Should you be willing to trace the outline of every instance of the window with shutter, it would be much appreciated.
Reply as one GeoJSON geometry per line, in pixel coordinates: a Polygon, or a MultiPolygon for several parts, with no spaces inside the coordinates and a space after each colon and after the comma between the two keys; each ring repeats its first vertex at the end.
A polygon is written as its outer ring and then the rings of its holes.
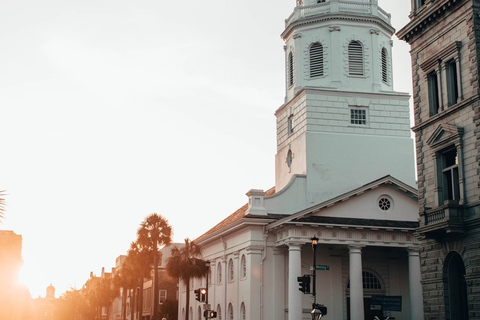
{"type": "Polygon", "coordinates": [[[323,50],[323,46],[318,42],[314,42],[310,47],[309,53],[310,55],[310,76],[311,78],[315,77],[322,76],[324,75],[324,71],[323,50]]]}
{"type": "Polygon", "coordinates": [[[288,56],[288,86],[292,86],[294,83],[294,59],[293,54],[291,51],[288,56]]]}
{"type": "Polygon", "coordinates": [[[384,48],[382,48],[381,55],[381,60],[382,80],[384,83],[388,83],[388,65],[387,54],[387,50],[384,48]]]}
{"type": "Polygon", "coordinates": [[[349,75],[356,76],[363,76],[364,74],[363,48],[361,43],[357,41],[351,41],[348,46],[348,53],[349,71],[349,75]]]}

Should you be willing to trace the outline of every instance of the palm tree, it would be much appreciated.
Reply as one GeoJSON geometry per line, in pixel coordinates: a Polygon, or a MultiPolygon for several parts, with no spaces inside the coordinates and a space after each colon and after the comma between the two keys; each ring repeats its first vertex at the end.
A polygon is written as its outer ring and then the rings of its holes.
{"type": "Polygon", "coordinates": [[[185,241],[185,246],[180,248],[172,247],[171,255],[167,262],[167,272],[170,276],[183,281],[186,286],[186,305],[185,320],[188,319],[190,295],[190,278],[200,278],[208,274],[208,267],[206,261],[199,258],[202,254],[202,248],[187,238],[185,241]]]}
{"type": "Polygon", "coordinates": [[[158,314],[159,294],[158,287],[158,277],[159,251],[160,247],[170,244],[172,235],[172,229],[167,220],[161,216],[153,212],[151,215],[147,216],[140,226],[137,232],[138,239],[137,240],[138,244],[143,247],[151,248],[153,256],[153,266],[154,270],[153,275],[153,288],[154,292],[153,311],[153,320],[158,320],[159,315],[158,314]]]}
{"type": "MultiPolygon", "coordinates": [[[[136,242],[132,242],[125,261],[125,266],[127,270],[131,273],[131,278],[130,289],[134,291],[137,287],[140,288],[139,292],[138,301],[136,304],[135,301],[131,301],[131,320],[135,320],[134,314],[135,306],[138,305],[139,306],[138,310],[139,314],[137,318],[140,319],[142,318],[143,293],[143,285],[144,279],[151,277],[151,269],[153,258],[151,249],[147,247],[140,245],[138,241],[134,241],[136,242]]],[[[135,295],[133,294],[133,298],[135,299],[135,295]]]]}

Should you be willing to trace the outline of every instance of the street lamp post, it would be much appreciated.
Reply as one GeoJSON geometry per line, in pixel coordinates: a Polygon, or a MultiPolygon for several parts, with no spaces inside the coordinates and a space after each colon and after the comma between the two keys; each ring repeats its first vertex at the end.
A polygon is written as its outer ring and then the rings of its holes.
{"type": "Polygon", "coordinates": [[[312,308],[311,314],[312,320],[317,320],[321,319],[324,314],[321,310],[322,306],[316,303],[316,251],[319,239],[315,236],[311,238],[312,247],[313,251],[313,268],[312,279],[313,283],[312,290],[312,295],[313,299],[312,308]]]}
{"type": "Polygon", "coordinates": [[[316,251],[319,239],[315,236],[311,238],[313,253],[313,272],[312,276],[313,284],[312,289],[313,303],[315,306],[316,302],[316,251]]]}
{"type": "Polygon", "coordinates": [[[208,295],[209,289],[208,287],[210,271],[210,261],[207,260],[206,263],[207,270],[206,281],[206,289],[205,304],[207,305],[207,309],[206,307],[204,313],[205,317],[205,320],[207,320],[209,316],[210,311],[208,307],[208,295]]]}

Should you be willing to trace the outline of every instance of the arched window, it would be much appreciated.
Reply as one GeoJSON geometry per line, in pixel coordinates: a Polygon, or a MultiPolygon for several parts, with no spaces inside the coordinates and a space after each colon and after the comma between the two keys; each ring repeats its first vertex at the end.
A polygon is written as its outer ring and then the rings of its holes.
{"type": "Polygon", "coordinates": [[[246,310],[244,302],[241,303],[240,312],[241,320],[246,320],[246,310]]]}
{"type": "Polygon", "coordinates": [[[229,303],[228,308],[228,320],[232,320],[234,319],[233,306],[231,303],[229,303]]]}
{"type": "MultiPolygon", "coordinates": [[[[385,286],[380,276],[373,271],[362,270],[362,282],[364,298],[364,302],[371,303],[373,295],[385,295],[385,286]]],[[[347,320],[354,319],[350,312],[350,279],[347,284],[347,288],[346,292],[347,296],[347,320]]],[[[365,309],[364,318],[367,319],[372,319],[374,315],[380,316],[382,315],[381,311],[365,309]],[[377,312],[380,312],[378,315],[377,312]]]]}
{"type": "MultiPolygon", "coordinates": [[[[363,288],[364,290],[375,291],[382,290],[384,289],[381,282],[379,278],[371,272],[367,271],[362,271],[362,280],[363,288]]],[[[350,287],[350,280],[347,285],[347,289],[351,288],[350,287]]]]}
{"type": "Polygon", "coordinates": [[[362,44],[358,41],[354,40],[349,43],[348,48],[349,75],[356,76],[363,76],[364,74],[364,66],[363,49],[362,44]]]}
{"type": "Polygon", "coordinates": [[[444,288],[445,292],[445,303],[446,319],[464,320],[468,320],[468,308],[467,289],[465,277],[466,272],[462,257],[456,252],[452,252],[447,255],[444,266],[444,278],[446,281],[444,288]]]}
{"type": "Polygon", "coordinates": [[[288,73],[288,85],[289,87],[293,85],[294,83],[294,59],[293,54],[291,51],[288,55],[288,67],[287,65],[288,73]]]}
{"type": "Polygon", "coordinates": [[[199,306],[197,310],[197,319],[199,320],[203,320],[202,318],[203,314],[202,316],[202,310],[200,306],[199,306]]]}
{"type": "Polygon", "coordinates": [[[222,310],[220,304],[218,304],[217,307],[217,318],[218,320],[222,320],[222,310]]]}
{"type": "Polygon", "coordinates": [[[247,268],[246,259],[245,255],[242,255],[241,262],[241,278],[243,279],[247,277],[247,268]]]}
{"type": "Polygon", "coordinates": [[[228,281],[230,282],[234,280],[234,266],[233,259],[230,259],[228,265],[228,281]]]}
{"type": "Polygon", "coordinates": [[[310,65],[310,76],[311,78],[321,76],[325,75],[324,74],[324,70],[323,51],[323,47],[320,42],[316,42],[312,44],[311,45],[309,49],[310,65]]]}
{"type": "Polygon", "coordinates": [[[222,268],[221,263],[220,261],[217,265],[217,284],[221,284],[222,282],[222,268]]]}
{"type": "Polygon", "coordinates": [[[381,64],[382,76],[382,80],[384,83],[388,83],[388,57],[386,48],[382,48],[381,53],[381,64]]]}

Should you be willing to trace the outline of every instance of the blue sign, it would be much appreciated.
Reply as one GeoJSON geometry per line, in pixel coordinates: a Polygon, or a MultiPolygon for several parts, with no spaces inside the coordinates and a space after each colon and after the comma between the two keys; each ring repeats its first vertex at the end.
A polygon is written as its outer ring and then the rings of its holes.
{"type": "Polygon", "coordinates": [[[402,310],[402,296],[390,296],[372,295],[372,299],[371,304],[377,306],[381,306],[382,311],[394,311],[401,312],[402,310]]]}

